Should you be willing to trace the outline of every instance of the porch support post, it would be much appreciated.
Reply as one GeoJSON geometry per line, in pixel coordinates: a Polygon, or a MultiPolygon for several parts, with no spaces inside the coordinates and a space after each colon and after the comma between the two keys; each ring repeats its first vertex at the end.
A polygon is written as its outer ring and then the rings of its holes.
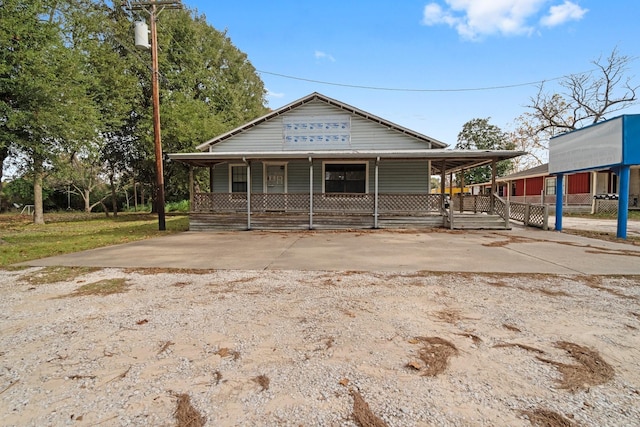
{"type": "Polygon", "coordinates": [[[312,157],[309,157],[309,229],[313,229],[313,161],[312,157]]]}
{"type": "Polygon", "coordinates": [[[556,176],[556,201],[555,224],[555,231],[562,231],[563,202],[563,187],[564,175],[560,174],[556,176]]]}
{"type": "Polygon", "coordinates": [[[214,192],[214,166],[210,166],[209,169],[209,192],[212,193],[214,192]]]}
{"type": "Polygon", "coordinates": [[[453,172],[450,172],[449,175],[449,196],[452,202],[453,202],[453,172]]]}
{"type": "Polygon", "coordinates": [[[445,191],[446,185],[445,187],[446,171],[446,161],[442,160],[441,171],[441,180],[440,184],[441,204],[440,209],[443,210],[445,205],[445,191]]]}
{"type": "Polygon", "coordinates": [[[596,202],[595,198],[597,186],[597,176],[598,172],[596,171],[592,171],[591,174],[591,205],[591,214],[596,214],[595,210],[596,202]]]}
{"type": "Polygon", "coordinates": [[[374,185],[374,228],[377,229],[378,227],[379,202],[379,167],[380,157],[377,157],[375,161],[374,185]]]}
{"type": "Polygon", "coordinates": [[[630,166],[626,165],[622,165],[619,171],[619,191],[617,223],[617,238],[627,239],[627,224],[628,218],[629,196],[630,166]]]}
{"type": "Polygon", "coordinates": [[[496,183],[497,167],[497,163],[495,158],[492,159],[491,167],[491,171],[492,175],[491,180],[491,186],[490,209],[490,214],[494,215],[495,211],[495,201],[494,197],[496,193],[496,183]]]}
{"type": "Polygon", "coordinates": [[[464,213],[463,198],[463,192],[465,183],[464,182],[464,169],[461,169],[460,174],[460,192],[459,196],[460,200],[460,213],[464,213]]]}
{"type": "Polygon", "coordinates": [[[432,170],[431,165],[431,160],[428,160],[427,165],[428,173],[427,190],[427,194],[430,194],[431,192],[431,174],[432,170]]]}
{"type": "Polygon", "coordinates": [[[251,230],[251,164],[244,159],[243,160],[245,161],[247,169],[247,225],[247,230],[251,230]]]}
{"type": "Polygon", "coordinates": [[[194,173],[193,166],[189,164],[189,209],[190,211],[194,211],[194,173]]]}

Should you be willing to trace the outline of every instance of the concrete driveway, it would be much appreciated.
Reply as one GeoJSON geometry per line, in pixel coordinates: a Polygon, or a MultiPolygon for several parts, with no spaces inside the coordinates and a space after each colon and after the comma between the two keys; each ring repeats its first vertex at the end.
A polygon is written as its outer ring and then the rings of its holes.
{"type": "Polygon", "coordinates": [[[590,274],[640,274],[640,247],[622,243],[609,242],[561,233],[516,227],[510,231],[452,231],[444,230],[410,231],[336,231],[280,232],[247,231],[243,232],[188,232],[152,239],[26,262],[22,265],[43,266],[59,265],[70,266],[254,270],[401,271],[450,271],[475,272],[590,274]]]}
{"type": "MultiPolygon", "coordinates": [[[[563,216],[563,229],[567,230],[571,229],[578,230],[584,230],[611,233],[615,236],[617,229],[617,219],[588,218],[582,217],[563,216]]],[[[627,221],[627,237],[640,237],[640,221],[627,221]]],[[[555,216],[549,216],[549,226],[554,229],[555,223],[555,216]]]]}

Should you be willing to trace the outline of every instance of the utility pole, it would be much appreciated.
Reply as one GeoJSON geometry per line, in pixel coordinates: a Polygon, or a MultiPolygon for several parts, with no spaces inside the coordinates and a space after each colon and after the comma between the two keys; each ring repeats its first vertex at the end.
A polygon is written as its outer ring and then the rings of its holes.
{"type": "MultiPolygon", "coordinates": [[[[180,0],[175,1],[169,0],[151,0],[147,1],[131,2],[130,10],[144,10],[150,15],[150,21],[152,72],[152,95],[153,117],[154,141],[156,168],[156,208],[158,212],[158,227],[160,231],[166,230],[165,215],[165,201],[163,167],[163,154],[161,142],[160,110],[159,91],[159,74],[157,40],[157,16],[165,9],[181,9],[182,5],[180,0]]],[[[144,46],[144,44],[139,44],[139,40],[136,40],[136,46],[144,46]]],[[[136,38],[140,35],[136,31],[136,38]]]]}

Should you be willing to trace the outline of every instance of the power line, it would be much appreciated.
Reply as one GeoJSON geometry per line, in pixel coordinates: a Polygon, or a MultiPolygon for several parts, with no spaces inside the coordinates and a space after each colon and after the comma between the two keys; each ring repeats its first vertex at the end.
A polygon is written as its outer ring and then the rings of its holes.
{"type": "MultiPolygon", "coordinates": [[[[537,85],[547,82],[559,80],[569,77],[571,75],[566,75],[549,79],[506,85],[469,88],[455,88],[433,89],[392,88],[386,87],[367,86],[341,83],[324,81],[293,76],[256,69],[258,73],[270,75],[283,78],[319,84],[368,90],[405,92],[460,92],[483,91],[506,89],[520,87],[537,85]]],[[[593,70],[575,74],[586,74],[595,70],[593,70]]]]}

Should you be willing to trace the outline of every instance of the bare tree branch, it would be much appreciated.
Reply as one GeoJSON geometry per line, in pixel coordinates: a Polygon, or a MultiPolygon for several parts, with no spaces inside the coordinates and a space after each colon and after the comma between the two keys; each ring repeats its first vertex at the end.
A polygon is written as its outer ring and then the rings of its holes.
{"type": "Polygon", "coordinates": [[[562,133],[605,120],[614,113],[621,111],[637,103],[637,94],[640,86],[633,81],[635,77],[628,74],[633,58],[620,54],[617,48],[614,48],[610,55],[605,58],[601,57],[592,62],[595,66],[595,71],[571,75],[561,80],[559,84],[563,91],[559,93],[550,93],[545,83],[539,84],[537,94],[531,98],[528,107],[532,111],[516,119],[516,143],[526,135],[538,135],[527,142],[528,151],[532,148],[546,148],[549,138],[562,133]]]}

